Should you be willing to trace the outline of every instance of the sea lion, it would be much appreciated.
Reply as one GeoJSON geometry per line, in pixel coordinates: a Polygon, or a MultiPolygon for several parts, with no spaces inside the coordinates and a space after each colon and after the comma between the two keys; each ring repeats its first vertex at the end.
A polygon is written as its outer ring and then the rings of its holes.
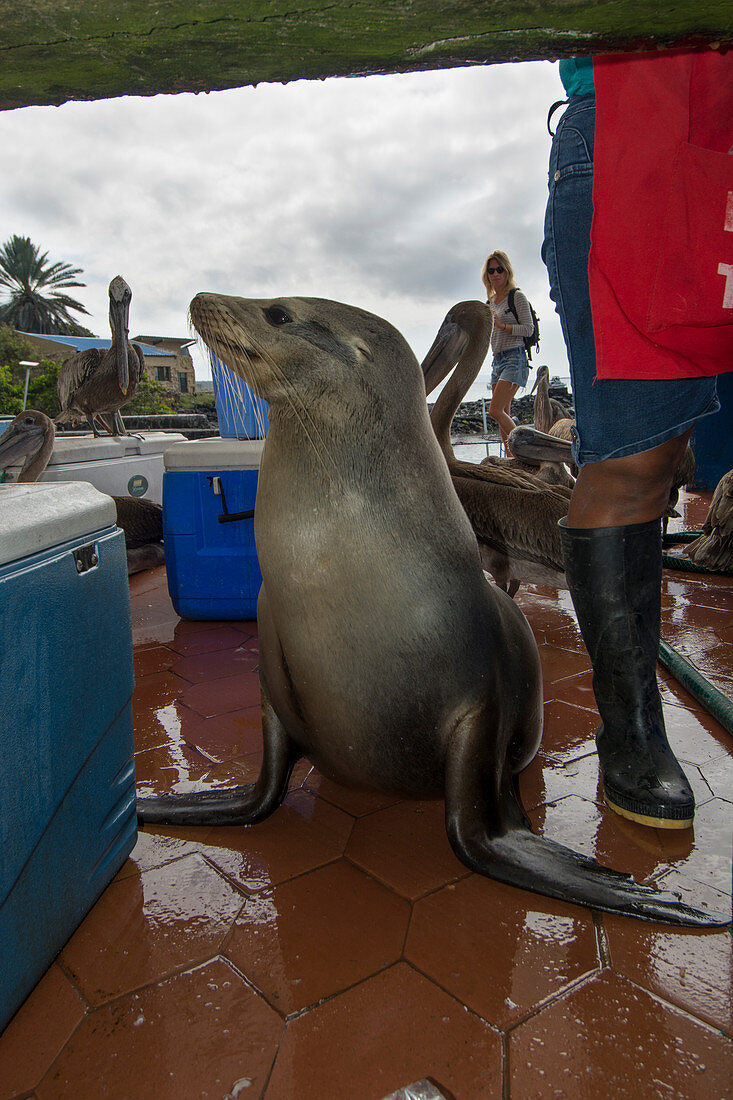
{"type": "Polygon", "coordinates": [[[271,813],[284,798],[294,763],[305,755],[321,773],[341,783],[414,798],[445,797],[447,833],[458,858],[478,873],[546,895],[614,912],[700,927],[725,922],[726,918],[689,907],[674,894],[658,892],[532,832],[515,791],[514,777],[536,753],[542,730],[542,677],[537,647],[525,617],[508,596],[485,580],[475,539],[429,421],[422,372],[402,334],[381,318],[344,304],[309,298],[258,300],[199,293],[190,304],[191,321],[210,348],[269,403],[269,430],[262,457],[255,514],[255,537],[263,579],[258,605],[264,758],[257,783],[228,790],[138,799],[141,820],[177,824],[253,824],[271,813]]]}

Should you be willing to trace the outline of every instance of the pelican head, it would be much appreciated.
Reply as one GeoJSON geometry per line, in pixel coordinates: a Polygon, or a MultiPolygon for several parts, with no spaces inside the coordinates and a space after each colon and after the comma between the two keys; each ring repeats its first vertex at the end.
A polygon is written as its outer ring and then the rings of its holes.
{"type": "Polygon", "coordinates": [[[39,475],[30,469],[37,464],[40,472],[45,466],[53,446],[55,431],[52,420],[43,413],[35,410],[25,410],[14,418],[0,438],[0,469],[24,463],[18,480],[32,480],[39,475]]]}
{"type": "Polygon", "coordinates": [[[449,310],[432,345],[421,364],[425,381],[426,394],[430,394],[462,358],[469,344],[475,352],[477,372],[486,354],[490,341],[492,324],[490,311],[486,304],[476,301],[459,302],[449,310]]]}
{"type": "Polygon", "coordinates": [[[129,384],[128,336],[129,309],[132,296],[131,289],[122,276],[117,275],[109,284],[110,318],[110,325],[112,333],[112,343],[117,355],[118,383],[123,394],[128,394],[129,384]]]}
{"type": "Polygon", "coordinates": [[[510,433],[507,444],[512,453],[515,457],[529,461],[540,462],[572,462],[571,443],[527,426],[519,426],[510,433]]]}
{"type": "Polygon", "coordinates": [[[537,368],[537,372],[534,384],[530,391],[530,395],[535,392],[541,379],[549,381],[549,367],[546,365],[541,365],[537,368]]]}

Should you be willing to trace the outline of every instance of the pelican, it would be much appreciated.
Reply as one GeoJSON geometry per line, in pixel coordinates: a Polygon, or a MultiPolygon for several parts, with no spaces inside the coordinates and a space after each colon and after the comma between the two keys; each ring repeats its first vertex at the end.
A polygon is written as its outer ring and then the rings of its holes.
{"type": "Polygon", "coordinates": [[[570,494],[564,487],[549,485],[524,469],[506,464],[479,465],[456,460],[450,440],[450,427],[455,413],[482,365],[490,344],[491,318],[485,302],[470,301],[459,303],[451,308],[422,364],[427,395],[452,371],[429,416],[436,436],[446,459],[456,491],[476,534],[485,570],[513,597],[521,581],[567,588],[557,522],[566,515],[570,494]]]}
{"type": "Polygon", "coordinates": [[[93,348],[78,352],[65,360],[60,369],[58,380],[58,393],[61,410],[55,421],[60,423],[70,420],[86,419],[96,437],[100,434],[96,426],[95,417],[102,422],[111,435],[127,435],[119,410],[132,399],[144,371],[144,358],[140,345],[128,343],[128,326],[131,289],[121,276],[116,276],[109,284],[109,315],[112,338],[110,349],[93,348]]]}
{"type": "Polygon", "coordinates": [[[567,418],[567,409],[559,402],[549,397],[549,368],[545,365],[540,365],[537,370],[537,377],[530,393],[535,393],[534,406],[534,427],[540,431],[547,433],[555,422],[567,418]]]}
{"type": "Polygon", "coordinates": [[[733,469],[722,477],[715,489],[707,516],[703,524],[702,535],[688,546],[688,556],[697,564],[703,566],[712,572],[733,572],[733,469]]]}
{"type": "MultiPolygon", "coordinates": [[[[0,469],[23,463],[17,482],[36,482],[45,469],[52,454],[55,438],[54,422],[44,413],[30,409],[16,415],[0,438],[0,469]]],[[[117,513],[117,525],[124,531],[129,574],[164,563],[163,547],[162,508],[156,503],[140,498],[113,496],[117,513]]]]}

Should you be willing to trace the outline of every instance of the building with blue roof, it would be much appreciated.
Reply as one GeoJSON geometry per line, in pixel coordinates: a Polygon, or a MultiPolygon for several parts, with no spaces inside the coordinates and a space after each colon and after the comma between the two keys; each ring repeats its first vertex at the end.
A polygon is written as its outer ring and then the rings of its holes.
{"type": "MultiPolygon", "coordinates": [[[[148,335],[131,337],[131,342],[138,343],[143,352],[146,372],[150,379],[160,382],[173,394],[196,394],[196,383],[193,362],[188,349],[194,341],[189,338],[178,338],[148,335]]],[[[87,337],[63,334],[46,335],[16,331],[18,335],[24,337],[37,348],[40,356],[62,362],[74,353],[92,348],[108,349],[111,345],[111,338],[87,337]]]]}

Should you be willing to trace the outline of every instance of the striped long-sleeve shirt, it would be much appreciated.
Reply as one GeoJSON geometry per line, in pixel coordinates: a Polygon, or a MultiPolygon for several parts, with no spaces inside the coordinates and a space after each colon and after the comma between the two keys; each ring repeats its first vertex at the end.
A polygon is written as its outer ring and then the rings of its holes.
{"type": "Polygon", "coordinates": [[[517,289],[514,296],[514,305],[520,322],[509,309],[509,294],[504,300],[497,304],[493,300],[489,303],[494,320],[511,325],[511,331],[504,332],[494,325],[491,337],[491,347],[494,355],[515,347],[524,347],[523,337],[531,335],[534,328],[529,303],[526,297],[521,290],[517,289]]]}

